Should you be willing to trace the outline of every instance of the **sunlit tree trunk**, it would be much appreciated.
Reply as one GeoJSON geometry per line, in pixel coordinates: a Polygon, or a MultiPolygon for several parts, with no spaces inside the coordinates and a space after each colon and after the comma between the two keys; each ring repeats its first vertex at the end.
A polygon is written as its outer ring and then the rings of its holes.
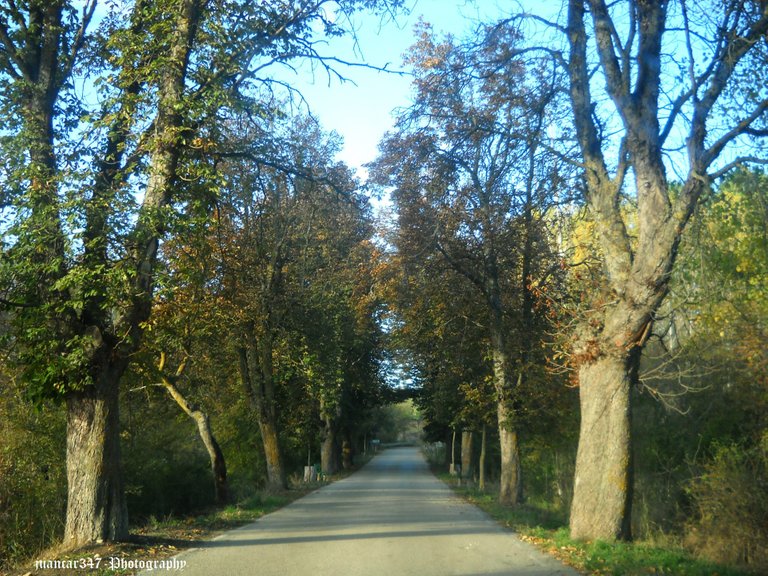
{"type": "Polygon", "coordinates": [[[625,353],[596,359],[582,365],[579,369],[581,420],[570,527],[573,538],[591,538],[598,534],[611,539],[618,538],[627,539],[631,537],[631,512],[633,489],[633,479],[631,427],[631,416],[632,374],[636,374],[639,355],[625,353]]]}
{"type": "Polygon", "coordinates": [[[173,377],[163,374],[166,360],[166,353],[161,353],[159,368],[161,375],[162,385],[177,404],[196,424],[200,438],[204,445],[209,456],[214,483],[214,496],[217,504],[225,504],[228,500],[228,492],[227,470],[223,453],[213,433],[208,414],[195,405],[189,402],[174,383],[182,374],[186,366],[186,362],[181,363],[173,377]]]}
{"type": "Polygon", "coordinates": [[[339,452],[337,428],[336,421],[329,415],[324,416],[324,424],[321,448],[321,469],[325,474],[332,475],[338,473],[339,452]]]}
{"type": "Polygon", "coordinates": [[[121,540],[128,536],[128,517],[120,461],[120,441],[118,383],[122,370],[115,374],[106,371],[97,383],[82,392],[70,393],[67,398],[67,473],[68,489],[67,510],[64,540],[67,547],[75,547],[90,543],[121,540]]]}
{"type": "Polygon", "coordinates": [[[497,412],[501,459],[499,498],[500,504],[515,505],[522,502],[522,473],[516,417],[514,406],[514,395],[515,391],[510,378],[500,295],[498,291],[498,280],[491,276],[495,281],[489,289],[491,314],[491,338],[493,374],[494,385],[497,397],[497,412]]]}
{"type": "Polygon", "coordinates": [[[246,330],[244,346],[239,349],[241,378],[259,427],[265,458],[268,488],[272,490],[283,490],[287,485],[282,450],[280,445],[274,396],[274,379],[272,357],[273,350],[271,332],[266,326],[260,339],[256,339],[253,326],[249,326],[246,330]]]}
{"type": "Polygon", "coordinates": [[[473,449],[474,433],[470,430],[465,430],[462,432],[461,453],[462,478],[472,479],[474,473],[473,464],[473,449]]]}
{"type": "Polygon", "coordinates": [[[745,2],[700,4],[682,3],[681,26],[669,26],[668,3],[633,0],[625,3],[632,15],[628,25],[614,26],[615,5],[601,1],[569,0],[567,34],[569,53],[566,65],[574,124],[584,172],[585,196],[594,223],[603,266],[599,292],[594,296],[577,333],[573,359],[578,370],[582,415],[571,518],[572,536],[585,539],[630,539],[632,485],[631,390],[637,376],[638,361],[656,314],[667,293],[682,234],[699,200],[712,182],[741,163],[762,161],[749,153],[739,158],[719,159],[724,164],[717,170],[712,165],[728,149],[738,155],[743,136],[766,137],[767,133],[756,126],[765,120],[768,101],[763,92],[752,92],[749,70],[758,60],[749,60],[748,53],[760,50],[768,27],[768,5],[745,2]],[[659,108],[671,88],[662,69],[664,46],[675,43],[664,35],[677,35],[677,40],[688,46],[689,75],[676,80],[678,96],[663,111],[659,108]],[[705,9],[714,24],[707,33],[712,51],[701,55],[692,49],[698,19],[690,16],[691,11],[705,9]],[[687,156],[675,165],[684,180],[673,192],[666,175],[667,150],[687,156]],[[602,120],[607,112],[597,103],[602,101],[621,122],[620,140],[604,137],[602,120]],[[636,207],[631,232],[625,217],[625,198],[631,196],[636,207]],[[594,98],[592,77],[598,71],[606,94],[594,98]],[[735,93],[750,95],[737,106],[727,100],[735,93]],[[606,153],[615,147],[619,154],[607,162],[606,153]],[[634,178],[632,193],[625,190],[627,178],[634,178]],[[717,130],[709,134],[715,113],[717,130]]]}

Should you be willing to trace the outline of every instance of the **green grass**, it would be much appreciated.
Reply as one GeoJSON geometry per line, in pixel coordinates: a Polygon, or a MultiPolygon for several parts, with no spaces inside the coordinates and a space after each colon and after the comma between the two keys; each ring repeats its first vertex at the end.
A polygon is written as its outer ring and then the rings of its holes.
{"type": "Polygon", "coordinates": [[[473,488],[456,486],[455,478],[441,473],[440,478],[454,489],[456,493],[483,510],[497,521],[519,533],[522,539],[533,544],[583,573],[592,575],[629,576],[665,575],[686,576],[747,576],[751,573],[734,568],[718,565],[696,558],[680,547],[665,547],[639,541],[631,543],[618,542],[612,543],[600,541],[588,542],[577,541],[570,538],[566,518],[561,511],[549,509],[543,505],[526,504],[515,508],[500,505],[493,494],[483,493],[473,488]]]}
{"type": "MultiPolygon", "coordinates": [[[[318,487],[317,485],[306,485],[299,488],[278,493],[257,493],[237,504],[195,515],[181,517],[171,516],[160,519],[152,517],[141,525],[132,528],[130,542],[93,546],[71,552],[62,551],[54,548],[40,554],[37,559],[45,560],[82,561],[84,567],[77,570],[77,574],[88,574],[92,576],[123,575],[135,574],[134,570],[112,569],[108,567],[110,557],[128,560],[161,560],[169,558],[200,541],[209,539],[220,532],[246,524],[280,508],[318,487]]],[[[34,570],[34,560],[8,574],[21,576],[31,572],[38,576],[60,576],[68,571],[49,569],[34,570]]]]}
{"type": "MultiPolygon", "coordinates": [[[[134,574],[134,570],[112,570],[106,567],[109,558],[123,558],[127,560],[162,560],[176,555],[186,548],[192,547],[198,542],[212,538],[219,533],[254,521],[276,510],[330,482],[347,476],[370,460],[371,456],[360,460],[352,470],[345,470],[325,481],[308,484],[300,483],[291,489],[280,492],[259,492],[235,504],[193,515],[181,516],[170,515],[163,518],[151,517],[139,525],[131,527],[131,541],[122,543],[93,546],[70,552],[52,548],[38,555],[40,560],[82,560],[86,567],[77,570],[76,574],[87,574],[91,576],[119,575],[126,576],[134,574]],[[99,568],[95,567],[97,557],[102,559],[99,568]]],[[[68,572],[60,570],[34,570],[34,559],[7,573],[13,576],[25,576],[29,573],[39,576],[60,576],[68,572]]]]}

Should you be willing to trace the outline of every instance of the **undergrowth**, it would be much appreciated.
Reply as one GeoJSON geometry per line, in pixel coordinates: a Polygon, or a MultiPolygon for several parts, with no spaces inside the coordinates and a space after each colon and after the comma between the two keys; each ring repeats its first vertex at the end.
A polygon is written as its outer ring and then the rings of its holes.
{"type": "Polygon", "coordinates": [[[700,576],[749,576],[748,572],[695,558],[681,547],[662,546],[640,541],[630,543],[622,542],[613,543],[600,541],[582,542],[570,538],[566,519],[561,511],[548,509],[545,505],[526,504],[516,507],[509,507],[499,504],[494,494],[481,492],[473,487],[457,486],[455,478],[447,474],[439,474],[440,478],[450,486],[459,495],[480,508],[503,525],[517,532],[523,540],[531,543],[585,574],[607,576],[645,576],[649,575],[700,576]]]}

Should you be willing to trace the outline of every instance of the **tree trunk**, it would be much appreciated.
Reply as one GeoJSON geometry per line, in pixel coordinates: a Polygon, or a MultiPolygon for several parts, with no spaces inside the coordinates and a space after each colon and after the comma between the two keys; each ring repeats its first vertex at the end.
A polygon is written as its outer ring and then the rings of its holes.
{"type": "Polygon", "coordinates": [[[276,424],[272,418],[265,415],[260,417],[258,422],[264,449],[267,474],[267,488],[271,491],[279,491],[285,489],[287,485],[285,471],[283,464],[282,453],[279,444],[277,428],[276,424]]]}
{"type": "Polygon", "coordinates": [[[75,548],[89,543],[124,540],[128,535],[128,519],[120,462],[119,409],[118,384],[120,375],[106,370],[95,386],[88,387],[85,391],[70,393],[67,397],[67,468],[68,494],[64,544],[68,548],[75,548]]]}
{"type": "Polygon", "coordinates": [[[323,434],[323,440],[321,446],[321,468],[324,473],[330,475],[336,474],[338,470],[339,453],[338,449],[336,425],[331,416],[326,416],[323,434]]]}
{"type": "Polygon", "coordinates": [[[479,479],[478,483],[480,491],[484,491],[486,482],[485,475],[486,461],[487,439],[487,427],[484,422],[482,429],[481,444],[481,448],[479,462],[479,479]]]}
{"type": "MultiPolygon", "coordinates": [[[[189,403],[172,381],[170,377],[161,374],[162,384],[172,398],[197,425],[199,435],[209,456],[214,482],[214,496],[217,504],[225,504],[228,500],[228,492],[227,469],[223,454],[217,441],[214,436],[208,415],[198,407],[189,403]]],[[[180,377],[187,363],[183,362],[176,372],[176,378],[180,377]]],[[[165,354],[162,352],[159,368],[162,374],[165,363],[165,354]]]]}
{"type": "Polygon", "coordinates": [[[286,479],[279,439],[274,401],[273,378],[271,357],[272,351],[271,340],[267,337],[263,338],[261,343],[257,343],[252,327],[247,327],[245,335],[245,345],[239,349],[241,378],[259,427],[265,458],[268,489],[277,491],[287,488],[286,479]]]}
{"type": "Polygon", "coordinates": [[[462,433],[461,454],[462,478],[471,479],[473,475],[473,449],[474,433],[469,430],[464,430],[462,433]]]}
{"type": "Polygon", "coordinates": [[[353,452],[353,444],[351,435],[348,429],[345,433],[345,437],[342,443],[342,466],[344,470],[350,470],[353,466],[354,455],[353,452]]]}
{"type": "MultiPolygon", "coordinates": [[[[160,224],[154,221],[159,210],[169,202],[181,149],[180,128],[183,123],[179,106],[183,96],[188,62],[197,26],[198,14],[198,0],[186,0],[175,15],[175,24],[170,42],[171,65],[161,73],[155,128],[156,145],[149,158],[149,174],[143,202],[133,231],[135,274],[130,296],[121,302],[119,313],[112,319],[113,310],[106,313],[100,307],[86,330],[92,333],[94,341],[92,361],[95,383],[82,392],[72,392],[67,395],[67,461],[68,495],[64,541],[66,546],[74,547],[96,542],[123,540],[128,536],[127,510],[120,465],[119,410],[119,382],[132,355],[139,346],[143,327],[151,311],[155,262],[162,232],[160,224]],[[106,338],[114,324],[119,339],[106,338]]],[[[85,308],[94,308],[90,301],[85,308]]],[[[92,230],[93,222],[86,226],[92,230]]]]}
{"type": "Polygon", "coordinates": [[[633,483],[631,425],[631,385],[639,360],[639,348],[637,352],[623,355],[601,356],[591,362],[583,364],[579,370],[581,421],[574,482],[574,490],[570,521],[571,534],[574,538],[614,540],[631,538],[631,506],[633,483]]]}
{"type": "Polygon", "coordinates": [[[226,504],[229,500],[229,494],[226,465],[223,453],[215,437],[211,428],[208,416],[203,412],[197,411],[194,417],[201,438],[205,446],[209,456],[214,482],[214,493],[216,504],[226,504]]]}
{"type": "Polygon", "coordinates": [[[499,502],[506,505],[516,505],[522,502],[521,466],[515,409],[515,389],[510,377],[507,349],[506,328],[504,324],[504,315],[499,278],[495,255],[489,246],[486,256],[486,284],[485,291],[487,303],[490,313],[490,333],[493,379],[496,396],[501,458],[499,502]]]}
{"type": "Polygon", "coordinates": [[[512,397],[513,392],[508,382],[508,376],[506,356],[504,349],[504,341],[499,318],[499,326],[491,331],[494,383],[497,395],[497,411],[500,443],[501,461],[499,503],[507,505],[516,505],[522,502],[522,475],[518,436],[515,424],[515,414],[512,405],[512,397]]]}
{"type": "Polygon", "coordinates": [[[509,419],[509,413],[504,404],[500,402],[497,408],[499,423],[499,428],[501,455],[501,464],[499,498],[500,503],[506,505],[516,505],[522,503],[522,472],[517,431],[513,427],[503,424],[509,419]]]}

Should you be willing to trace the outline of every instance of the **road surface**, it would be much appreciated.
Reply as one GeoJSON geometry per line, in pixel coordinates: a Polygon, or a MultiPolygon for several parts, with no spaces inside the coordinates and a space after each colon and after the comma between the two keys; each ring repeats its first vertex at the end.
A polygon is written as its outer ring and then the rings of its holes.
{"type": "Polygon", "coordinates": [[[462,501],[430,473],[420,452],[414,448],[398,448],[385,451],[354,475],[325,487],[254,523],[229,532],[195,550],[184,552],[178,558],[187,562],[182,576],[250,575],[257,576],[448,576],[453,575],[476,576],[578,576],[575,572],[504,530],[480,510],[462,501]]]}

